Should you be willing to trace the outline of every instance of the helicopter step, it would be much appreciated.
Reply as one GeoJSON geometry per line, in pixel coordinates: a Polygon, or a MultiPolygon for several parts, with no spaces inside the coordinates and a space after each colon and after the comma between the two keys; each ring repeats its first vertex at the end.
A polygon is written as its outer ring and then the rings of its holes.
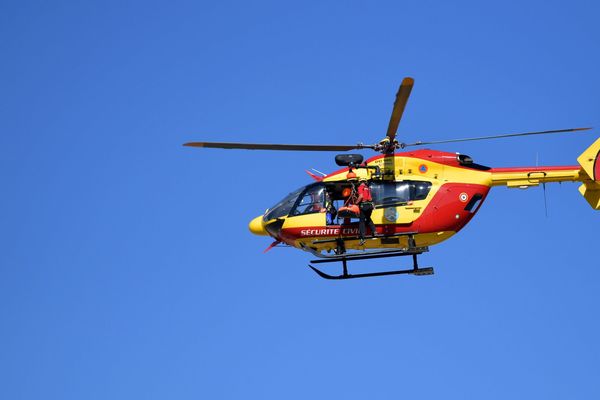
{"type": "MultiPolygon", "coordinates": [[[[376,234],[364,240],[380,240],[382,244],[399,244],[398,238],[402,236],[408,236],[408,247],[399,249],[386,250],[375,252],[364,252],[358,255],[370,254],[394,253],[411,254],[419,254],[428,251],[428,247],[416,247],[415,235],[419,233],[415,231],[416,232],[407,232],[391,234],[376,234]]],[[[300,245],[302,249],[310,252],[314,255],[321,258],[337,258],[346,256],[346,247],[345,241],[362,240],[360,236],[353,236],[349,237],[341,237],[330,239],[319,239],[312,242],[313,245],[327,243],[336,243],[335,256],[329,256],[323,255],[310,247],[302,244],[300,245]]],[[[347,255],[349,258],[357,255],[356,253],[352,255],[347,255]]]]}
{"type": "MultiPolygon", "coordinates": [[[[379,239],[383,240],[391,238],[397,238],[403,236],[409,236],[410,240],[414,240],[414,235],[418,234],[418,232],[407,232],[391,234],[377,234],[373,236],[365,238],[368,240],[373,239],[379,239]]],[[[358,236],[347,236],[347,237],[332,239],[321,239],[315,240],[311,243],[316,244],[333,243],[339,241],[340,239],[346,241],[354,240],[358,240],[361,238],[358,236]]]]}
{"type": "Polygon", "coordinates": [[[361,278],[382,276],[406,274],[410,274],[418,276],[425,275],[430,275],[434,274],[434,269],[431,267],[418,267],[417,256],[422,253],[408,252],[378,252],[371,254],[336,257],[324,259],[312,260],[311,263],[315,264],[319,263],[342,262],[343,270],[342,274],[337,276],[327,274],[320,270],[309,264],[309,267],[321,277],[325,279],[334,280],[352,279],[361,278]],[[351,260],[357,260],[392,257],[405,256],[408,255],[412,255],[413,261],[413,268],[409,269],[377,272],[354,274],[350,274],[348,271],[347,262],[351,260]]]}
{"type": "Polygon", "coordinates": [[[310,247],[301,244],[302,249],[309,252],[314,256],[323,259],[327,259],[331,261],[341,261],[342,259],[351,260],[357,260],[375,258],[381,258],[401,256],[406,255],[421,254],[429,251],[429,247],[425,246],[421,247],[417,247],[396,249],[387,249],[372,251],[363,251],[355,253],[346,253],[324,254],[310,247]]]}

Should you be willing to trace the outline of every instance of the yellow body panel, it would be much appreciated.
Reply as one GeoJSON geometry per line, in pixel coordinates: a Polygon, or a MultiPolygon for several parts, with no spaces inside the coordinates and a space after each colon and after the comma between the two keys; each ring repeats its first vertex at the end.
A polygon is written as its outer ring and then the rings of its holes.
{"type": "Polygon", "coordinates": [[[265,229],[264,226],[263,216],[262,215],[253,219],[249,224],[249,229],[252,233],[256,235],[267,236],[268,234],[265,229]]]}
{"type": "Polygon", "coordinates": [[[320,213],[316,213],[287,217],[283,226],[283,228],[293,228],[306,227],[325,226],[326,220],[326,215],[324,211],[320,213]]]}

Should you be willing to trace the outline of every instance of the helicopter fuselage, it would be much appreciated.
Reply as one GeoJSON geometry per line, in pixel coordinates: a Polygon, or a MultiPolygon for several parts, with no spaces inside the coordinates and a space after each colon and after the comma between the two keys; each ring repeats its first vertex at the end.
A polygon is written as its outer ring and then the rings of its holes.
{"type": "Polygon", "coordinates": [[[267,234],[279,241],[295,247],[319,252],[336,250],[336,243],[325,239],[343,238],[346,249],[398,248],[408,247],[408,236],[398,235],[404,233],[412,233],[417,246],[429,246],[437,244],[451,237],[462,229],[475,215],[485,200],[492,186],[524,187],[535,186],[545,182],[582,181],[590,178],[583,174],[580,166],[492,168],[473,163],[470,157],[459,154],[426,149],[399,153],[379,155],[369,159],[354,171],[358,177],[368,177],[374,199],[374,209],[371,217],[376,226],[378,237],[367,241],[361,245],[358,239],[358,220],[350,218],[335,217],[330,210],[339,208],[347,199],[348,190],[353,184],[346,179],[350,168],[343,168],[321,178],[314,178],[318,181],[299,189],[250,223],[250,230],[257,234],[267,234]]]}

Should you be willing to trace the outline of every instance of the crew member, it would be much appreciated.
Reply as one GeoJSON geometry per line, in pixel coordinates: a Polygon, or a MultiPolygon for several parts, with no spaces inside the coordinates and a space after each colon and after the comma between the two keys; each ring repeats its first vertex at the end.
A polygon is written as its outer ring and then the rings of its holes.
{"type": "Polygon", "coordinates": [[[350,224],[351,218],[360,217],[360,212],[357,200],[357,185],[358,179],[356,175],[351,169],[346,176],[347,181],[350,183],[350,187],[344,188],[342,194],[346,199],[343,207],[341,207],[338,214],[341,215],[343,214],[343,224],[346,225],[350,224]]]}
{"type": "Polygon", "coordinates": [[[365,223],[367,223],[371,231],[371,236],[375,236],[376,232],[376,228],[371,218],[371,216],[374,206],[372,199],[371,191],[368,185],[367,178],[362,176],[359,180],[360,183],[357,190],[358,194],[356,202],[358,204],[360,212],[359,221],[359,229],[360,245],[365,244],[365,223]]]}
{"type": "Polygon", "coordinates": [[[333,224],[335,219],[337,216],[337,211],[331,199],[331,195],[330,194],[326,189],[325,194],[325,206],[323,210],[320,212],[326,212],[326,224],[329,225],[333,224]]]}

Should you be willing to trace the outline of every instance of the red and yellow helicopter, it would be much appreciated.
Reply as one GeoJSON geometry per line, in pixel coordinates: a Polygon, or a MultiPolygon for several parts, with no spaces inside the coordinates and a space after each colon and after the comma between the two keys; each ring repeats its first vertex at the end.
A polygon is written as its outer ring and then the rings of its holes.
{"type": "Polygon", "coordinates": [[[333,276],[309,265],[320,276],[327,279],[343,279],[400,274],[428,275],[433,273],[433,267],[419,267],[417,257],[432,246],[450,238],[464,227],[478,211],[492,187],[526,188],[552,182],[581,181],[579,191],[594,209],[600,209],[600,138],[577,158],[579,165],[557,166],[493,168],[477,164],[467,155],[424,149],[395,152],[408,147],[445,143],[587,130],[591,128],[576,128],[546,131],[519,133],[451,140],[408,143],[397,142],[396,133],[414,83],[413,79],[408,77],[403,80],[397,93],[386,136],[382,141],[373,145],[315,145],[203,142],[189,142],[185,146],[210,148],[291,151],[346,151],[358,149],[373,149],[381,154],[363,161],[361,154],[342,154],[335,156],[336,163],[343,168],[329,174],[321,176],[308,172],[316,182],[295,190],[248,225],[253,234],[270,236],[276,240],[267,250],[279,244],[286,244],[309,252],[316,257],[312,264],[342,262],[343,272],[338,276],[333,276]],[[354,176],[367,179],[373,196],[374,209],[371,217],[377,228],[366,241],[360,241],[357,217],[350,214],[337,213],[352,194],[354,176]],[[353,274],[348,273],[347,261],[392,257],[412,256],[412,268],[400,270],[353,274]]]}

